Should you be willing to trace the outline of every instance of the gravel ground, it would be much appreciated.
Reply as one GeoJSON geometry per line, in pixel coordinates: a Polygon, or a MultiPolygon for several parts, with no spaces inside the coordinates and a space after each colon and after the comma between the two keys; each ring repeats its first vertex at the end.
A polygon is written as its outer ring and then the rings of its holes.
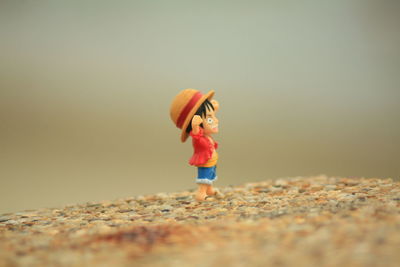
{"type": "Polygon", "coordinates": [[[163,193],[104,202],[97,202],[68,206],[56,209],[44,209],[0,215],[0,266],[217,266],[323,266],[400,266],[400,183],[387,179],[356,179],[319,176],[281,179],[247,184],[235,187],[219,188],[225,197],[200,203],[193,200],[193,192],[163,193]]]}

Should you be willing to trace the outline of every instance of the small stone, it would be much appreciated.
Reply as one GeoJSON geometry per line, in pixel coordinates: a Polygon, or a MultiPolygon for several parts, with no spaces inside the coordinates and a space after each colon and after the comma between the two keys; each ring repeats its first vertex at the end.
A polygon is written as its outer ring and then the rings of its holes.
{"type": "Polygon", "coordinates": [[[133,211],[133,209],[127,208],[129,209],[124,209],[118,210],[118,212],[123,213],[125,213],[133,211]]]}
{"type": "Polygon", "coordinates": [[[1,216],[0,219],[0,223],[5,222],[9,220],[10,220],[10,218],[5,216],[1,216]]]}
{"type": "Polygon", "coordinates": [[[267,193],[271,191],[269,188],[255,188],[255,191],[259,193],[267,193]]]}
{"type": "Polygon", "coordinates": [[[323,188],[328,191],[336,190],[337,188],[337,186],[335,185],[327,185],[323,188]]]}
{"type": "Polygon", "coordinates": [[[277,181],[276,179],[275,185],[280,186],[284,186],[288,185],[288,181],[283,179],[278,179],[277,181]]]}
{"type": "Polygon", "coordinates": [[[163,211],[164,210],[169,211],[175,209],[170,205],[163,205],[159,208],[163,211]]]}
{"type": "Polygon", "coordinates": [[[190,196],[179,196],[181,197],[177,197],[174,199],[179,200],[186,200],[190,198],[190,196]]]}
{"type": "Polygon", "coordinates": [[[7,220],[6,224],[7,223],[8,224],[15,225],[19,224],[19,222],[15,220],[7,220]]]}

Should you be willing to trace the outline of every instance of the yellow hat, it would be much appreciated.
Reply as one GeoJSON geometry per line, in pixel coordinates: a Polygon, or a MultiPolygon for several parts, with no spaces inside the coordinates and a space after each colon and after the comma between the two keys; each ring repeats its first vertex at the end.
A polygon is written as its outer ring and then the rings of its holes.
{"type": "Polygon", "coordinates": [[[188,137],[188,133],[186,131],[187,128],[192,119],[199,107],[203,104],[206,99],[211,100],[214,95],[215,91],[213,90],[209,91],[208,93],[203,95],[201,92],[195,89],[185,89],[178,94],[174,99],[171,105],[170,110],[170,116],[175,125],[180,129],[182,129],[181,137],[181,141],[185,142],[188,137]]]}

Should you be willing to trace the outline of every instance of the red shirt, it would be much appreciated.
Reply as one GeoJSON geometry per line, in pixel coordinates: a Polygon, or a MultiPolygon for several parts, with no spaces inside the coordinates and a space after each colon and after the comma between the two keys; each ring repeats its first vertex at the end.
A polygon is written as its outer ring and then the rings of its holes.
{"type": "Polygon", "coordinates": [[[190,158],[189,163],[191,165],[196,165],[194,166],[206,164],[205,163],[212,157],[214,149],[218,149],[218,144],[215,140],[214,142],[214,146],[208,137],[204,136],[204,131],[201,127],[198,134],[193,134],[192,130],[190,133],[191,138],[192,136],[192,144],[194,149],[194,153],[192,157],[190,158]]]}

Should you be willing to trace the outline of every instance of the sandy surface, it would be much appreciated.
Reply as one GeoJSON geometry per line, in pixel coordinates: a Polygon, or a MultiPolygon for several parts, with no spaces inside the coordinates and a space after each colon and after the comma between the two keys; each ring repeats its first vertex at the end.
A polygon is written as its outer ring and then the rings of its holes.
{"type": "Polygon", "coordinates": [[[243,186],[220,188],[225,197],[200,203],[193,201],[193,192],[183,192],[134,197],[105,202],[89,203],[55,209],[45,209],[0,215],[0,266],[201,266],[306,266],[400,266],[400,183],[387,179],[355,179],[320,177],[301,177],[247,184],[243,186]]]}

